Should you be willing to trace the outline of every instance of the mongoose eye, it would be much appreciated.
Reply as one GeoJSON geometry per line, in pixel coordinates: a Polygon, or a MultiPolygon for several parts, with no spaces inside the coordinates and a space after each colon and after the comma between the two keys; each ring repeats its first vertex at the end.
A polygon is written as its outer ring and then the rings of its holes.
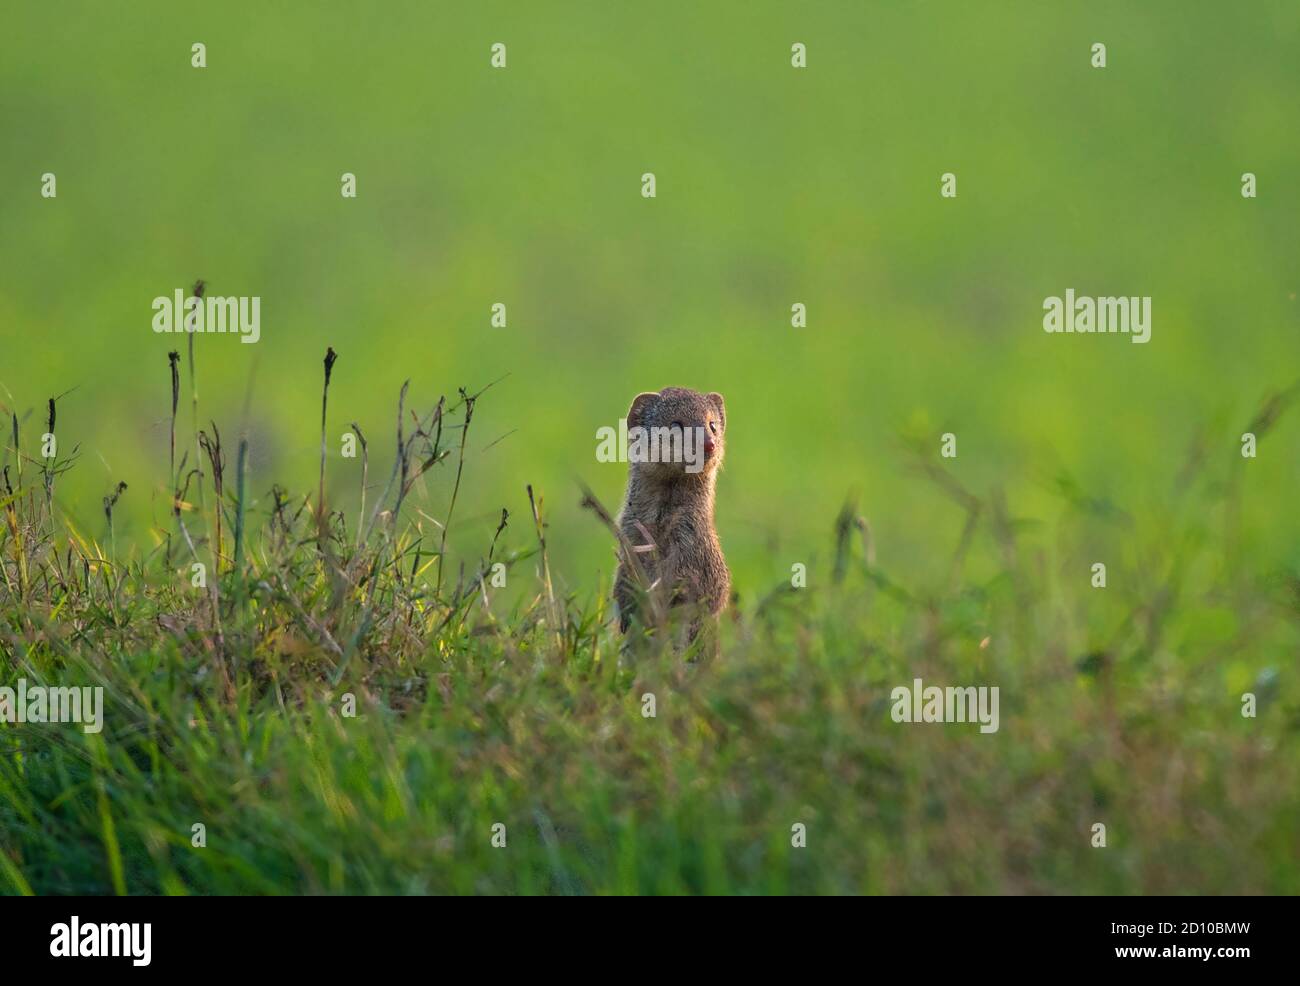
{"type": "Polygon", "coordinates": [[[709,426],[710,432],[715,435],[718,433],[717,427],[717,423],[714,421],[710,421],[709,426]]]}

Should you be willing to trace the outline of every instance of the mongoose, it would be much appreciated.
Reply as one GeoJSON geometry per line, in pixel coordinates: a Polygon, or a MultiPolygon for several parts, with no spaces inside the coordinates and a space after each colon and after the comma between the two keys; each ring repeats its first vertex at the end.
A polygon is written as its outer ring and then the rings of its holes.
{"type": "Polygon", "coordinates": [[[726,413],[722,395],[672,387],[640,394],[633,401],[627,416],[629,473],[627,491],[618,520],[622,543],[614,590],[621,628],[625,633],[633,620],[653,626],[659,605],[690,607],[690,638],[695,639],[706,613],[715,618],[729,601],[730,577],[714,525],[715,482],[725,450],[726,413]]]}

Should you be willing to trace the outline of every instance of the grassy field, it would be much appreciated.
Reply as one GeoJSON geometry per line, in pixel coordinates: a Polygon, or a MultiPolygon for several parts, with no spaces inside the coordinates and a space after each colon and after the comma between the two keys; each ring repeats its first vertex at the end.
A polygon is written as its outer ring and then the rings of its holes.
{"type": "MultiPolygon", "coordinates": [[[[777,893],[1295,893],[1300,887],[1295,824],[1300,804],[1300,695],[1282,657],[1295,649],[1300,593],[1296,572],[1251,573],[1235,563],[1238,521],[1252,492],[1230,456],[1192,456],[1158,525],[1140,525],[1116,506],[1063,487],[1061,522],[1042,526],[1008,514],[1005,497],[977,498],[918,449],[915,482],[940,486],[972,532],[945,555],[951,575],[942,589],[905,586],[876,561],[872,528],[846,503],[804,588],[773,583],[724,624],[721,655],[689,664],[663,647],[623,663],[608,613],[552,589],[544,514],[505,519],[473,572],[439,572],[438,529],[399,520],[399,499],[419,518],[417,486],[434,478],[454,484],[478,399],[465,394],[407,427],[387,492],[372,504],[373,528],[337,512],[320,523],[310,499],[276,494],[276,508],[251,514],[237,482],[206,513],[177,497],[176,535],[151,552],[120,555],[51,517],[41,472],[4,498],[3,681],[102,686],[107,710],[102,734],[56,723],[0,729],[0,868],[9,891],[54,893],[777,893]],[[899,724],[890,717],[890,690],[916,677],[941,683],[996,683],[1003,697],[997,733],[969,724],[899,724]],[[1116,552],[1105,591],[1087,586],[1088,547],[1110,541],[1116,552]],[[485,578],[497,561],[524,594],[514,605],[485,578]],[[996,572],[977,577],[967,559],[980,546],[1002,558],[996,572]],[[200,558],[221,575],[195,588],[191,567],[200,558]],[[1257,695],[1257,716],[1241,716],[1241,693],[1257,695]],[[1096,824],[1106,825],[1106,846],[1093,846],[1096,824]]],[[[1263,408],[1255,427],[1264,434],[1294,394],[1263,408]]]]}
{"type": "Polygon", "coordinates": [[[144,2],[125,8],[25,4],[6,14],[0,108],[0,684],[103,686],[105,728],[0,723],[0,892],[442,892],[1295,893],[1300,891],[1300,483],[1299,169],[1300,7],[1291,2],[890,3],[548,4],[222,4],[144,2]],[[616,508],[627,467],[595,461],[596,429],[616,425],[636,393],[670,384],[725,394],[729,429],[717,521],[737,592],[717,659],[694,665],[662,652],[622,668],[608,604],[615,545],[583,494],[616,508]],[[150,302],[202,279],[211,293],[262,299],[261,341],[154,334],[150,302]],[[1043,300],[1067,290],[1152,297],[1152,341],[1044,333],[1043,300]],[[889,692],[914,680],[1001,687],[1001,729],[894,723],[889,692]],[[321,359],[336,349],[322,444],[321,359]],[[508,565],[504,587],[476,581],[489,562],[508,565]],[[364,455],[344,457],[342,435],[364,434],[364,455]],[[401,393],[406,479],[393,415],[401,393]],[[958,197],[940,197],[941,174],[957,175],[958,197]],[[508,45],[508,67],[489,65],[494,42],[508,45]],[[793,42],[807,45],[807,69],[790,66],[793,42]],[[1107,67],[1090,66],[1093,43],[1108,44],[1107,67]],[[357,198],[340,196],[342,173],[357,175],[357,198]]]}

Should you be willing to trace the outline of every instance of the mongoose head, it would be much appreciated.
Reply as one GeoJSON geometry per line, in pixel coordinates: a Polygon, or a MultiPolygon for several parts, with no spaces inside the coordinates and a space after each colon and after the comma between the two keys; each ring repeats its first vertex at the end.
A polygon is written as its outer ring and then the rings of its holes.
{"type": "Polygon", "coordinates": [[[712,477],[721,465],[725,449],[726,414],[722,395],[717,392],[705,394],[685,388],[670,387],[657,392],[641,393],[633,400],[627,416],[629,435],[629,459],[632,470],[662,481],[670,481],[688,476],[712,477]],[[643,429],[639,436],[633,429],[643,429]]]}

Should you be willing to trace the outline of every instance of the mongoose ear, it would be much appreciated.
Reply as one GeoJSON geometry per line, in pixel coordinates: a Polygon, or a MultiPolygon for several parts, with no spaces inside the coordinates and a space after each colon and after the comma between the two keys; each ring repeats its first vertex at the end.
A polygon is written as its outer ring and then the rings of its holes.
{"type": "Polygon", "coordinates": [[[656,392],[643,392],[635,397],[628,412],[627,421],[629,428],[642,426],[645,413],[660,399],[660,394],[656,392]]]}
{"type": "Polygon", "coordinates": [[[726,425],[726,417],[724,399],[720,393],[713,392],[706,395],[706,399],[716,408],[722,423],[724,430],[726,425]]]}

